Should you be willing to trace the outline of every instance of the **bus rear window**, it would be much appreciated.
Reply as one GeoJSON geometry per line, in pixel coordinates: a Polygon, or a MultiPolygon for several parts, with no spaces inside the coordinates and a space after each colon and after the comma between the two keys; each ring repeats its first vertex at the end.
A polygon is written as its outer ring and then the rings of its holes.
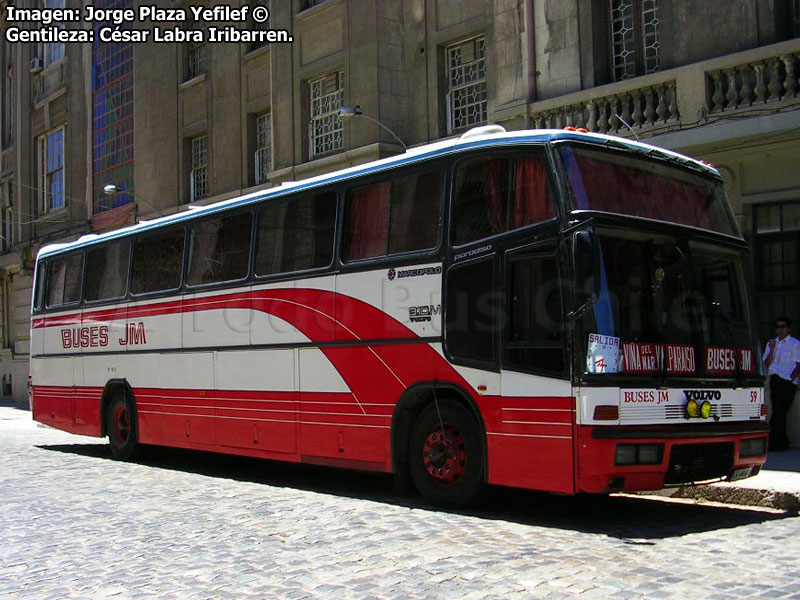
{"type": "Polygon", "coordinates": [[[130,245],[128,241],[123,241],[87,251],[87,267],[86,284],[84,295],[85,301],[91,301],[116,298],[125,295],[127,288],[129,265],[130,245]]]}
{"type": "Polygon", "coordinates": [[[176,289],[180,285],[183,260],[184,236],[183,228],[162,232],[139,238],[135,241],[131,282],[131,293],[136,294],[176,289]]]}
{"type": "Polygon", "coordinates": [[[247,276],[249,269],[249,255],[252,224],[252,214],[248,212],[217,219],[195,223],[191,228],[189,258],[188,285],[207,284],[238,280],[247,276]]]}
{"type": "Polygon", "coordinates": [[[49,269],[47,299],[47,306],[51,307],[79,302],[83,267],[83,254],[78,254],[50,259],[49,264],[49,269]]]}
{"type": "Polygon", "coordinates": [[[534,155],[509,157],[488,157],[466,160],[459,164],[456,174],[453,213],[454,226],[453,245],[460,245],[553,218],[556,213],[548,191],[545,163],[541,157],[534,155]]]}

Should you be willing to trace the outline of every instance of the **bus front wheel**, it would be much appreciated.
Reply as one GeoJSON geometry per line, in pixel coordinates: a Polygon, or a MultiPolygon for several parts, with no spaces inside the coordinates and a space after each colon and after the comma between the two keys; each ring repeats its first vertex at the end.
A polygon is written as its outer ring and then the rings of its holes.
{"type": "Polygon", "coordinates": [[[463,506],[476,498],[483,485],[483,455],[479,426],[466,407],[452,399],[443,399],[427,406],[416,419],[412,429],[409,451],[409,463],[411,474],[417,488],[424,497],[433,504],[454,508],[463,506]]]}
{"type": "Polygon", "coordinates": [[[114,457],[119,460],[130,460],[135,456],[139,447],[137,425],[132,401],[123,390],[118,390],[114,394],[106,410],[106,431],[108,435],[110,448],[114,457]]]}

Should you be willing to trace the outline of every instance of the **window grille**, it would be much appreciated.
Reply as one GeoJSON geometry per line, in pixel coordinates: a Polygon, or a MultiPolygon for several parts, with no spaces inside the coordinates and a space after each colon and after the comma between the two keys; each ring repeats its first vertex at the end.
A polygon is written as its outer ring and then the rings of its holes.
{"type": "Polygon", "coordinates": [[[644,74],[652,73],[660,70],[659,22],[657,0],[611,0],[610,7],[611,40],[614,80],[618,81],[644,74]]]}
{"type": "Polygon", "coordinates": [[[449,133],[471,126],[487,122],[486,50],[485,37],[479,37],[446,47],[446,56],[448,72],[448,91],[447,97],[449,133]]]}
{"type": "Polygon", "coordinates": [[[206,197],[208,194],[208,159],[207,136],[204,135],[191,139],[191,161],[190,184],[190,201],[196,201],[206,197]]]}
{"type": "Polygon", "coordinates": [[[256,116],[256,139],[255,162],[255,185],[264,183],[268,181],[268,173],[271,167],[271,117],[270,113],[264,113],[256,116]]]}
{"type": "Polygon", "coordinates": [[[310,146],[310,154],[312,158],[316,156],[339,150],[343,147],[343,128],[337,113],[342,104],[343,84],[343,73],[339,71],[310,81],[310,110],[311,118],[309,126],[310,146]]]}
{"type": "Polygon", "coordinates": [[[64,168],[64,128],[61,127],[39,138],[40,161],[39,165],[40,181],[40,215],[64,207],[65,203],[64,168]]]}
{"type": "Polygon", "coordinates": [[[188,46],[188,56],[187,81],[207,72],[207,47],[205,43],[190,42],[188,46]]]}
{"type": "Polygon", "coordinates": [[[758,301],[759,331],[763,339],[774,337],[773,320],[782,314],[800,322],[800,314],[796,311],[800,303],[800,201],[758,205],[754,207],[753,232],[753,242],[755,249],[755,284],[758,301]]]}

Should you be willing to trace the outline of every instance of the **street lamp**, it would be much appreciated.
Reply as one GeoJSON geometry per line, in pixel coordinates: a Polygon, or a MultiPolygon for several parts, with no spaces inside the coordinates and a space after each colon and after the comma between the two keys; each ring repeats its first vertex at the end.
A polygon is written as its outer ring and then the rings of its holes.
{"type": "Polygon", "coordinates": [[[408,150],[407,146],[398,135],[393,132],[389,127],[377,120],[369,116],[364,114],[360,106],[357,105],[352,107],[343,107],[339,108],[337,113],[339,118],[345,120],[355,117],[360,117],[369,120],[385,130],[403,147],[404,151],[408,150]]]}
{"type": "Polygon", "coordinates": [[[151,208],[157,212],[159,216],[164,217],[163,213],[155,206],[153,204],[130,191],[120,189],[117,185],[113,183],[108,183],[103,188],[103,194],[107,196],[112,197],[119,193],[124,193],[129,194],[135,199],[142,202],[148,204],[151,208]]]}

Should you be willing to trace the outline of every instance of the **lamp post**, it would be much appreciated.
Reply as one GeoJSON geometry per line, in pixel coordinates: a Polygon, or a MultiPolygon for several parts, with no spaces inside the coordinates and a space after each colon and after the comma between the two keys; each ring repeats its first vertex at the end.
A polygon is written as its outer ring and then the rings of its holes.
{"type": "Polygon", "coordinates": [[[161,218],[165,215],[156,207],[153,204],[130,191],[122,190],[115,184],[110,183],[103,186],[103,194],[107,196],[112,197],[119,193],[124,193],[128,194],[136,200],[148,204],[161,218]]]}
{"type": "Polygon", "coordinates": [[[403,147],[404,151],[408,150],[407,146],[400,137],[384,124],[377,120],[369,116],[364,114],[360,106],[358,105],[351,107],[340,107],[337,114],[339,118],[345,120],[356,117],[360,117],[369,120],[385,130],[403,147]]]}

